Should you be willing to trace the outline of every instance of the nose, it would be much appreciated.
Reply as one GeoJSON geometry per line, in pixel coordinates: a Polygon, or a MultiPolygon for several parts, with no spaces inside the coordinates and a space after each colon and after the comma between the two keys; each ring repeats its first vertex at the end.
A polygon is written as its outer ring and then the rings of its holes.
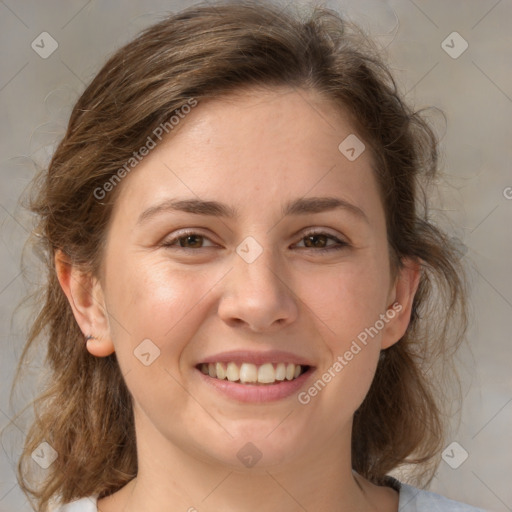
{"type": "Polygon", "coordinates": [[[289,275],[273,255],[271,250],[265,248],[255,261],[249,263],[237,254],[234,254],[233,267],[224,280],[224,288],[218,311],[219,316],[230,326],[242,326],[254,332],[265,332],[282,328],[296,320],[298,315],[298,298],[292,288],[289,275]]]}

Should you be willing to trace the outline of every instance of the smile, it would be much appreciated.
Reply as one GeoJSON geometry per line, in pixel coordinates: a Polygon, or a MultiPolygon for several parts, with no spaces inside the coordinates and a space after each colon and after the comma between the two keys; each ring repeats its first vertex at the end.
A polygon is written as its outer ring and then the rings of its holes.
{"type": "Polygon", "coordinates": [[[245,384],[252,384],[271,385],[277,382],[288,381],[292,381],[308,370],[308,366],[291,363],[266,363],[259,365],[251,363],[245,363],[238,364],[234,362],[224,363],[220,361],[215,363],[201,363],[198,367],[204,375],[208,375],[212,378],[245,384]]]}

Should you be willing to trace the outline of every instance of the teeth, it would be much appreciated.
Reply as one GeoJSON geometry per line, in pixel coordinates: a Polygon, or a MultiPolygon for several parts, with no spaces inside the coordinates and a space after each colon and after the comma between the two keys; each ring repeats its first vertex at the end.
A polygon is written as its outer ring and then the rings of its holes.
{"type": "Polygon", "coordinates": [[[250,383],[258,382],[258,372],[257,367],[253,364],[246,363],[242,363],[240,367],[240,383],[250,383]]]}
{"type": "Polygon", "coordinates": [[[276,368],[275,375],[276,380],[281,381],[283,381],[285,379],[286,375],[286,365],[283,363],[279,363],[276,368]]]}
{"type": "Polygon", "coordinates": [[[267,384],[271,384],[277,381],[292,380],[298,377],[302,372],[302,366],[291,363],[279,363],[275,365],[271,363],[266,363],[259,366],[251,363],[242,363],[239,367],[235,362],[230,362],[226,365],[225,363],[218,362],[216,363],[203,363],[200,368],[203,373],[211,377],[222,380],[226,379],[232,382],[267,384]]]}
{"type": "Polygon", "coordinates": [[[261,383],[271,383],[275,382],[275,369],[271,363],[265,363],[258,368],[257,375],[257,381],[261,383]]]}
{"type": "Polygon", "coordinates": [[[226,376],[229,381],[239,381],[240,371],[238,367],[235,363],[231,362],[230,361],[227,366],[226,376]]]}
{"type": "Polygon", "coordinates": [[[294,375],[294,371],[295,369],[293,364],[289,363],[286,368],[286,379],[288,380],[292,380],[294,375]]]}
{"type": "Polygon", "coordinates": [[[226,370],[222,363],[216,363],[215,367],[216,371],[216,377],[220,379],[224,379],[226,376],[226,370]]]}

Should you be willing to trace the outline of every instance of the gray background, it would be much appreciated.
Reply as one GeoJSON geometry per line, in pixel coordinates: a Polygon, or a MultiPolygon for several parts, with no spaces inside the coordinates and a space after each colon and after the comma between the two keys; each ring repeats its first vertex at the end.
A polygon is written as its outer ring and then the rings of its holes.
{"type": "MultiPolygon", "coordinates": [[[[463,382],[464,398],[460,426],[454,423],[452,439],[459,444],[449,448],[447,460],[457,466],[466,451],[469,457],[455,469],[443,460],[431,489],[448,497],[500,512],[512,510],[512,394],[511,359],[512,277],[509,269],[512,250],[512,176],[510,164],[512,160],[512,92],[511,73],[512,51],[512,2],[508,0],[433,0],[355,1],[323,2],[363,25],[387,51],[392,68],[402,91],[416,108],[434,105],[445,111],[448,122],[433,110],[429,115],[442,137],[442,165],[447,177],[440,182],[442,193],[436,204],[440,220],[458,240],[472,269],[472,301],[473,319],[468,338],[470,347],[461,350],[457,369],[463,382]],[[456,30],[469,45],[466,51],[454,59],[442,48],[442,42],[456,30]]],[[[109,54],[151,23],[164,11],[175,11],[195,3],[184,1],[28,1],[0,0],[0,227],[0,322],[1,361],[0,430],[35,394],[28,384],[17,390],[10,404],[9,389],[26,332],[27,310],[13,310],[29,289],[21,273],[20,257],[31,219],[16,203],[34,172],[33,159],[43,166],[64,131],[71,106],[109,54]],[[59,43],[55,52],[44,60],[31,48],[31,43],[45,30],[59,43]]],[[[0,511],[30,510],[15,481],[14,466],[30,416],[27,412],[3,433],[0,469],[0,511]]],[[[38,280],[37,259],[32,256],[31,279],[38,280]]],[[[454,51],[460,49],[461,40],[447,41],[454,51]]],[[[35,380],[37,367],[29,370],[35,380]]]]}

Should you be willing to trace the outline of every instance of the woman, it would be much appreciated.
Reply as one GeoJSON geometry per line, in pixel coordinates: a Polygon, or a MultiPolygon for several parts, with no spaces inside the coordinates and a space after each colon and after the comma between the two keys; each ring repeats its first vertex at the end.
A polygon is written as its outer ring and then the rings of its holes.
{"type": "Polygon", "coordinates": [[[445,445],[443,399],[433,377],[436,365],[463,337],[466,325],[464,271],[446,235],[429,221],[423,189],[436,174],[437,154],[435,135],[421,117],[404,104],[374,45],[356,28],[327,9],[316,9],[307,21],[270,4],[229,2],[195,6],[160,21],[114,54],[91,82],[73,109],[68,129],[40,180],[31,208],[41,219],[36,232],[46,249],[48,273],[45,304],[34,323],[25,351],[48,328],[48,362],[54,377],[35,405],[39,415],[28,436],[18,472],[22,488],[36,498],[38,510],[123,512],[178,510],[232,511],[478,510],[394,479],[389,473],[407,463],[416,467],[419,482],[430,482],[445,445]],[[46,480],[31,487],[30,470],[39,456],[46,480]]]}

